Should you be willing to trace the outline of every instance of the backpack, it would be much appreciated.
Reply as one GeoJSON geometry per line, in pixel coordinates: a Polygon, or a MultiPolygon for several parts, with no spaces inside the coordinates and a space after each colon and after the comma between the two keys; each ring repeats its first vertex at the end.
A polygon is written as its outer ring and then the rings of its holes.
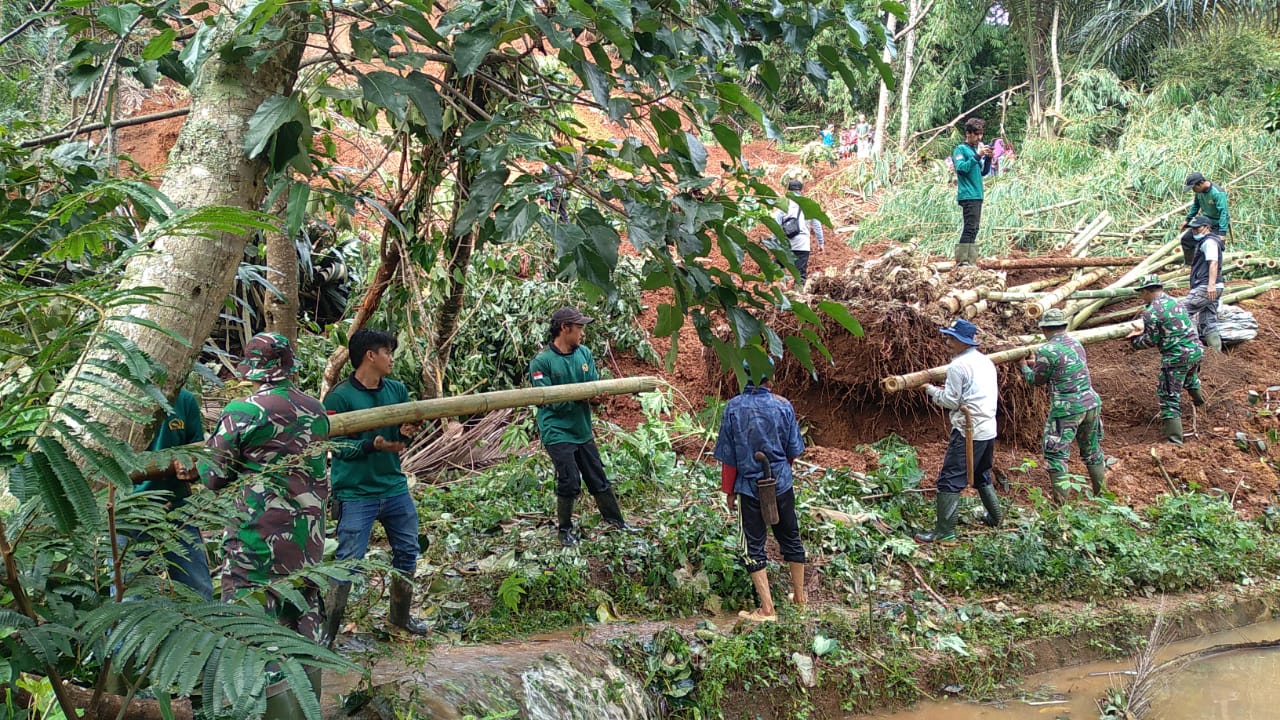
{"type": "Polygon", "coordinates": [[[781,227],[784,233],[788,239],[792,239],[801,233],[801,226],[798,216],[787,215],[782,218],[781,227]]]}

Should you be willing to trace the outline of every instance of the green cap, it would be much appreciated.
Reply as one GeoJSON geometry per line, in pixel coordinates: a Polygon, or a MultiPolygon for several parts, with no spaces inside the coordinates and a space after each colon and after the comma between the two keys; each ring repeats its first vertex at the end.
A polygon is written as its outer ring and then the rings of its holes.
{"type": "Polygon", "coordinates": [[[1143,290],[1151,288],[1163,288],[1163,283],[1156,274],[1149,274],[1141,277],[1138,283],[1137,287],[1143,290]]]}
{"type": "Polygon", "coordinates": [[[287,338],[277,333],[260,333],[253,337],[245,347],[243,361],[237,366],[237,373],[245,380],[272,383],[286,379],[295,372],[295,358],[287,338]]]}
{"type": "Polygon", "coordinates": [[[1066,326],[1068,323],[1067,317],[1062,309],[1053,308],[1044,312],[1038,324],[1040,328],[1066,326]]]}

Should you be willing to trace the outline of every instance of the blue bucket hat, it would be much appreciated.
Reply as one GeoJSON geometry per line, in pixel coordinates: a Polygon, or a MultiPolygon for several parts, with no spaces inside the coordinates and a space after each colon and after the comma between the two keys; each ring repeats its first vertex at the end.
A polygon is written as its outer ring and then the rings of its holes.
{"type": "Polygon", "coordinates": [[[940,329],[941,333],[972,347],[976,347],[980,344],[975,338],[976,333],[979,329],[973,324],[967,320],[956,318],[948,326],[940,329]]]}

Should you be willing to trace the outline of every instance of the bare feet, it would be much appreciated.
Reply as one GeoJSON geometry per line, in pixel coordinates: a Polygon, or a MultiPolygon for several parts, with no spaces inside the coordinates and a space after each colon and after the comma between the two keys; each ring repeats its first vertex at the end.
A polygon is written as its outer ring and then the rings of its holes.
{"type": "Polygon", "coordinates": [[[766,614],[761,608],[750,612],[744,610],[739,612],[739,617],[758,623],[765,622],[776,622],[776,614],[766,614]]]}

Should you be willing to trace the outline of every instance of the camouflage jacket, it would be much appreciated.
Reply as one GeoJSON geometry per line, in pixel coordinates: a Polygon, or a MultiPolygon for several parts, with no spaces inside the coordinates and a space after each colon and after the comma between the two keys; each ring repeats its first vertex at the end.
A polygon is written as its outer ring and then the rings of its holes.
{"type": "Polygon", "coordinates": [[[1022,371],[1024,380],[1031,385],[1049,385],[1051,402],[1050,418],[1068,417],[1099,408],[1101,404],[1100,398],[1092,388],[1085,351],[1078,341],[1063,333],[1050,338],[1036,350],[1034,366],[1023,366],[1022,371]]]}
{"type": "Polygon", "coordinates": [[[327,438],[330,423],[321,403],[285,381],[267,384],[246,399],[232,402],[225,408],[217,428],[206,444],[212,454],[200,470],[210,489],[218,490],[241,478],[245,482],[236,506],[240,513],[238,526],[227,528],[227,552],[236,586],[267,582],[271,577],[286,574],[318,560],[323,546],[323,517],[329,491],[323,452],[315,442],[327,438]]]}
{"type": "Polygon", "coordinates": [[[1143,316],[1144,330],[1142,335],[1133,339],[1130,344],[1136,349],[1154,347],[1159,349],[1163,364],[1168,366],[1193,364],[1199,361],[1203,353],[1195,327],[1182,305],[1169,296],[1162,294],[1147,306],[1143,316]]]}

